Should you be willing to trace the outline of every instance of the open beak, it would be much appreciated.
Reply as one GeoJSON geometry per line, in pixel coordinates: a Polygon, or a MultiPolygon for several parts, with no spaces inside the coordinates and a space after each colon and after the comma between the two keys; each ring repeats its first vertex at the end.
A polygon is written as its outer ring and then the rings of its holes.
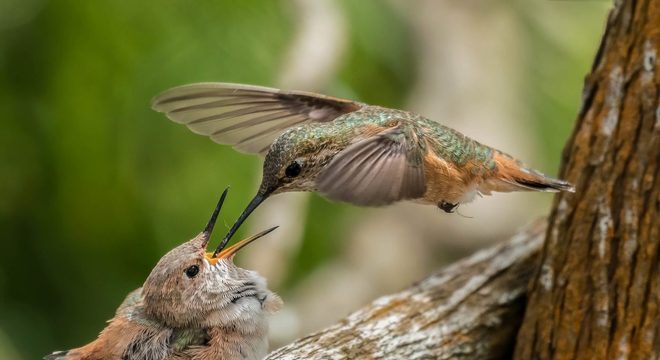
{"type": "Polygon", "coordinates": [[[227,195],[229,188],[228,186],[223,192],[214,210],[210,219],[202,233],[203,241],[202,245],[204,249],[205,249],[211,236],[213,229],[220,211],[227,195]]]}
{"type": "MultiPolygon", "coordinates": [[[[213,258],[219,255],[227,244],[231,238],[240,226],[253,211],[269,196],[267,194],[263,194],[262,195],[260,191],[252,200],[241,214],[233,225],[227,234],[220,243],[213,254],[213,258]]],[[[274,228],[267,231],[266,234],[274,229],[274,228]]],[[[241,243],[242,241],[233,246],[233,247],[241,243]]],[[[266,235],[262,234],[261,236],[266,235]]]]}
{"type": "Polygon", "coordinates": [[[231,246],[223,250],[218,253],[213,253],[213,258],[220,259],[230,259],[241,249],[255,240],[260,238],[275,230],[279,226],[275,226],[257,234],[242,240],[231,246]]]}

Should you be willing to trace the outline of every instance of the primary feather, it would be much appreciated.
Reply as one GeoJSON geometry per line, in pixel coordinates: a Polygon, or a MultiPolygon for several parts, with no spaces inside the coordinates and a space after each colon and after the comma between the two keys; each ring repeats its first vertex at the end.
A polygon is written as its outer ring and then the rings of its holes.
{"type": "Polygon", "coordinates": [[[152,102],[153,109],[164,113],[173,121],[184,124],[195,133],[208,136],[216,142],[230,145],[243,152],[264,155],[275,138],[287,129],[300,124],[315,122],[328,122],[343,114],[357,110],[363,105],[353,101],[300,91],[292,91],[288,92],[273,88],[227,83],[198,83],[172,88],[155,97],[152,102]]]}

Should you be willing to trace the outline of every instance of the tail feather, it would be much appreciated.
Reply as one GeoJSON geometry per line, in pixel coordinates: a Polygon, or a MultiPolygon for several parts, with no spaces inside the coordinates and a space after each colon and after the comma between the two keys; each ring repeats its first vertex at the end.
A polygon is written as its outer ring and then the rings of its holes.
{"type": "Polygon", "coordinates": [[[497,166],[497,171],[492,178],[484,182],[480,189],[481,192],[487,194],[493,191],[507,192],[510,191],[535,191],[556,192],[560,191],[575,192],[574,186],[569,182],[547,176],[540,172],[525,166],[519,161],[506,154],[497,151],[493,156],[497,166]]]}
{"type": "Polygon", "coordinates": [[[561,191],[574,192],[575,190],[573,185],[565,181],[553,178],[539,174],[543,178],[536,179],[518,178],[514,178],[516,185],[536,191],[540,191],[555,192],[561,191]]]}

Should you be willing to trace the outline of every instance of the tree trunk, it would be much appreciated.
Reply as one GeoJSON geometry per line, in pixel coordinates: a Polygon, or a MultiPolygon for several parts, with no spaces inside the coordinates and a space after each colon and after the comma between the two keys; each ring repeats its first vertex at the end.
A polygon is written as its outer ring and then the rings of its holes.
{"type": "Polygon", "coordinates": [[[660,160],[660,110],[658,103],[660,76],[657,57],[660,40],[660,0],[617,1],[608,18],[607,28],[590,75],[586,78],[582,106],[572,138],[565,148],[563,176],[577,185],[576,194],[561,194],[556,201],[550,220],[540,263],[532,282],[525,317],[517,339],[515,359],[660,359],[660,237],[658,168],[660,160]]]}
{"type": "Polygon", "coordinates": [[[359,358],[378,359],[497,359],[511,356],[516,333],[522,318],[526,288],[532,274],[531,270],[537,261],[546,227],[544,219],[533,224],[506,243],[479,252],[429,277],[408,289],[396,294],[380,298],[331,327],[303,338],[270,354],[266,359],[355,359],[359,358]]]}

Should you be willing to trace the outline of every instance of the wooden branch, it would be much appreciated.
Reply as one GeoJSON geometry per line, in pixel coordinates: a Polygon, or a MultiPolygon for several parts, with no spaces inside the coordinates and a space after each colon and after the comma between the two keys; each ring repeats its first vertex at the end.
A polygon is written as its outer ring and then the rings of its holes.
{"type": "Polygon", "coordinates": [[[532,224],[507,242],[479,252],[454,264],[399,293],[380,298],[327,329],[300,339],[271,353],[266,359],[352,359],[363,358],[424,359],[498,359],[511,356],[514,340],[523,314],[526,287],[540,250],[545,227],[545,219],[532,224]]]}
{"type": "Polygon", "coordinates": [[[563,176],[578,186],[575,194],[561,194],[553,210],[539,268],[535,273],[525,318],[517,339],[515,359],[660,359],[660,183],[658,173],[660,165],[660,108],[658,103],[660,88],[660,2],[656,0],[617,1],[608,18],[607,28],[590,75],[586,78],[582,106],[572,138],[565,148],[563,176]]]}

